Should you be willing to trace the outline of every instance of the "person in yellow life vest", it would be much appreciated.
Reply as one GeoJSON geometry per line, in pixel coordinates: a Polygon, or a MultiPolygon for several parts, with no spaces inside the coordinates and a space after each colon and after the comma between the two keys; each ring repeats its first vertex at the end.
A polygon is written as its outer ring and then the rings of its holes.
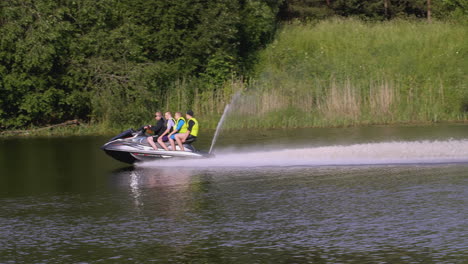
{"type": "Polygon", "coordinates": [[[175,136],[175,138],[181,151],[185,151],[185,150],[182,144],[188,140],[193,141],[197,138],[199,129],[199,125],[197,120],[192,116],[194,115],[193,111],[189,110],[186,114],[187,121],[187,125],[183,127],[182,128],[179,133],[175,136]]]}
{"type": "Polygon", "coordinates": [[[175,121],[176,119],[175,125],[172,131],[168,136],[171,146],[171,150],[176,150],[175,145],[176,136],[182,131],[186,131],[187,129],[187,123],[184,117],[182,117],[182,113],[180,112],[176,112],[175,115],[175,121]]]}

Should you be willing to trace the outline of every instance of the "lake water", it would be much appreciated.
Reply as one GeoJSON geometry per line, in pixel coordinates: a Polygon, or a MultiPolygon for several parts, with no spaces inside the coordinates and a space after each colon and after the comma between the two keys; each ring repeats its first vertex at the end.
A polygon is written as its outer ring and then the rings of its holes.
{"type": "MultiPolygon", "coordinates": [[[[83,137],[20,139],[0,139],[0,263],[309,263],[468,263],[468,125],[455,125],[244,131],[225,132],[221,134],[214,159],[183,161],[151,162],[129,166],[109,158],[99,148],[108,137],[83,137]]],[[[208,149],[212,134],[204,134],[196,144],[199,149],[208,149]]]]}

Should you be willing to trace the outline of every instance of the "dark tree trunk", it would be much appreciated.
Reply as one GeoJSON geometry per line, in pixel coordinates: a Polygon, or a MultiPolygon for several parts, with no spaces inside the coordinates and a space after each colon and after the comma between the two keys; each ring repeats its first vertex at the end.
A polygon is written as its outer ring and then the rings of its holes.
{"type": "Polygon", "coordinates": [[[389,18],[388,14],[389,0],[384,0],[384,9],[385,19],[388,19],[389,18]]]}
{"type": "Polygon", "coordinates": [[[431,23],[431,0],[427,0],[427,18],[429,23],[431,23]]]}

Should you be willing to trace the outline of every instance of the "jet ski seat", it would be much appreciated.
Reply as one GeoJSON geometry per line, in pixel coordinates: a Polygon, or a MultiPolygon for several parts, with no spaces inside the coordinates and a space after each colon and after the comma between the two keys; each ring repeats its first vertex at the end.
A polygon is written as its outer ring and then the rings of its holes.
{"type": "Polygon", "coordinates": [[[132,135],[135,131],[133,129],[129,129],[125,131],[116,136],[109,140],[112,141],[128,137],[131,137],[132,135]]]}
{"type": "Polygon", "coordinates": [[[193,138],[188,139],[183,143],[185,144],[191,144],[197,140],[197,138],[195,137],[191,137],[193,138]]]}

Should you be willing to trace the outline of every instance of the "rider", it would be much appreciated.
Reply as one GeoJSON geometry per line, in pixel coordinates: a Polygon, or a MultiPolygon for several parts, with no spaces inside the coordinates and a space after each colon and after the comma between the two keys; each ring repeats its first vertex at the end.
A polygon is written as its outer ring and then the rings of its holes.
{"type": "MultiPolygon", "coordinates": [[[[169,139],[168,135],[174,130],[175,124],[176,122],[174,118],[172,118],[172,116],[171,112],[167,112],[165,113],[166,125],[166,130],[158,137],[157,142],[167,151],[169,150],[164,142],[167,142],[169,139]]],[[[154,149],[157,150],[157,148],[154,149]]]]}
{"type": "Polygon", "coordinates": [[[157,150],[157,147],[154,142],[154,138],[158,138],[160,134],[162,134],[165,130],[165,121],[163,117],[162,119],[162,113],[158,111],[158,112],[155,113],[155,118],[157,121],[157,122],[156,126],[153,126],[149,125],[144,127],[145,130],[148,129],[152,130],[154,132],[154,136],[151,136],[147,137],[147,141],[153,148],[153,149],[157,150]]]}
{"type": "Polygon", "coordinates": [[[198,121],[193,117],[194,114],[192,110],[188,110],[186,114],[187,121],[188,125],[184,127],[180,130],[179,134],[176,135],[175,138],[179,146],[181,151],[184,151],[183,143],[189,140],[191,141],[196,139],[198,135],[199,127],[198,121]]]}
{"type": "Polygon", "coordinates": [[[175,127],[168,137],[172,148],[170,149],[175,150],[176,150],[175,146],[175,142],[176,136],[180,131],[186,130],[186,126],[187,126],[185,118],[183,117],[181,112],[176,112],[175,115],[176,123],[175,127]]]}

